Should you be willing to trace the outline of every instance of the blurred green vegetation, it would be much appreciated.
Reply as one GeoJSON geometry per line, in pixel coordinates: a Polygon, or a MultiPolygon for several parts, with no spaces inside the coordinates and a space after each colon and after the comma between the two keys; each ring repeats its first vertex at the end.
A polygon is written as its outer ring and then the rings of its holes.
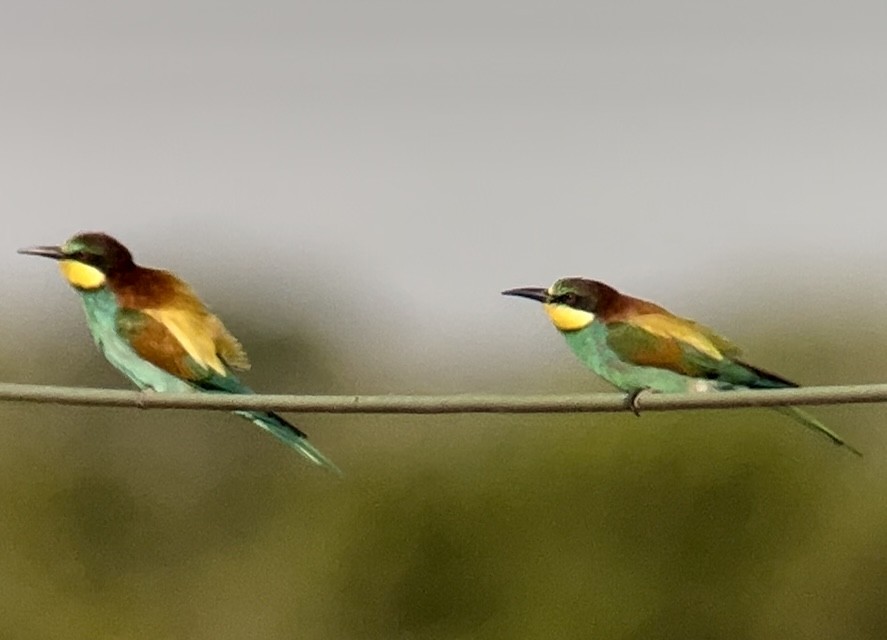
{"type": "MultiPolygon", "coordinates": [[[[220,413],[155,412],[0,404],[0,564],[0,638],[303,639],[611,638],[856,639],[886,637],[887,515],[882,406],[821,408],[817,413],[867,454],[861,461],[772,412],[754,410],[631,415],[517,416],[301,416],[298,421],[347,474],[340,480],[322,473],[245,421],[220,413]]],[[[247,377],[259,390],[325,392],[402,391],[401,382],[423,370],[422,352],[374,355],[374,341],[343,353],[327,336],[301,325],[275,335],[250,333],[247,315],[222,313],[249,348],[256,369],[247,377]]],[[[887,380],[887,349],[862,331],[836,342],[827,330],[813,327],[790,343],[767,339],[767,327],[750,319],[745,334],[757,336],[754,352],[769,354],[766,365],[812,383],[887,380]]],[[[93,349],[80,317],[65,318],[67,335],[52,334],[40,327],[6,327],[10,341],[0,355],[8,381],[127,386],[93,349]]],[[[501,367],[483,363],[490,389],[518,391],[599,388],[563,348],[535,370],[532,357],[504,344],[501,367]]],[[[459,390],[459,371],[474,366],[470,353],[455,351],[451,362],[427,364],[428,378],[443,392],[459,390]]]]}

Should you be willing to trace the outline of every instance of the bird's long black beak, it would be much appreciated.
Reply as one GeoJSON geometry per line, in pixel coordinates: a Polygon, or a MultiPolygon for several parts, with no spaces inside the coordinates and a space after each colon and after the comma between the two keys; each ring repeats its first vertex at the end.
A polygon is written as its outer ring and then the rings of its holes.
{"type": "Polygon", "coordinates": [[[544,303],[549,301],[550,296],[547,290],[543,288],[533,287],[524,287],[507,290],[502,292],[502,295],[522,297],[544,303]]]}
{"type": "Polygon", "coordinates": [[[66,257],[60,246],[39,246],[20,249],[16,253],[27,255],[41,256],[57,260],[61,260],[66,257]]]}

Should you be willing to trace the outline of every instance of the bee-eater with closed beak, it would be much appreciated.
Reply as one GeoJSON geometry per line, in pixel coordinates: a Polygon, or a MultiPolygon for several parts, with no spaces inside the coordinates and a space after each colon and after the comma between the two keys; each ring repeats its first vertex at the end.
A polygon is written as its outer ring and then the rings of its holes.
{"type": "MultiPolygon", "coordinates": [[[[591,370],[618,388],[629,393],[632,408],[636,410],[635,400],[641,391],[670,392],[713,391],[736,389],[773,389],[798,387],[795,383],[743,362],[739,348],[707,327],[674,315],[659,305],[623,294],[601,282],[580,278],[565,278],[557,281],[549,288],[521,288],[504,291],[502,295],[519,296],[541,302],[552,323],[564,337],[574,354],[591,370]]],[[[773,407],[808,427],[822,433],[835,443],[844,446],[857,455],[861,453],[811,415],[795,407],[773,407]]]]}
{"type": "MultiPolygon", "coordinates": [[[[103,233],[83,233],[75,236],[61,246],[45,246],[23,249],[18,253],[47,257],[58,261],[62,275],[80,295],[92,337],[107,360],[141,389],[162,392],[216,392],[236,394],[249,394],[254,392],[239,380],[233,370],[247,370],[250,365],[243,346],[206,307],[187,284],[168,271],[143,267],[136,264],[129,250],[113,238],[103,233]]],[[[309,442],[305,434],[276,413],[250,410],[234,411],[278,438],[317,465],[338,473],[337,467],[309,442]]]]}

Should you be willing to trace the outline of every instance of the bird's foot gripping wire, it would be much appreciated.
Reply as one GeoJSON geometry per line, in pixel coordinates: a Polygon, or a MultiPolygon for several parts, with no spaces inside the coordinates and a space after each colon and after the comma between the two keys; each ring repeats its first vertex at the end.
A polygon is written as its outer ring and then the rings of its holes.
{"type": "Polygon", "coordinates": [[[139,391],[139,395],[136,401],[136,407],[139,409],[145,409],[147,405],[146,404],[145,400],[151,397],[155,393],[154,389],[148,388],[144,388],[139,391]]]}
{"type": "Polygon", "coordinates": [[[626,405],[636,416],[640,417],[640,408],[638,402],[639,396],[645,393],[653,393],[648,387],[642,387],[629,392],[626,398],[626,405]]]}

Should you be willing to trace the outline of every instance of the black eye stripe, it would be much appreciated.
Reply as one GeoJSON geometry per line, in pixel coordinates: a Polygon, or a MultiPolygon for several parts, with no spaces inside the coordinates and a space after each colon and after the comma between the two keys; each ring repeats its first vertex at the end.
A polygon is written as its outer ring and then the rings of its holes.
{"type": "Polygon", "coordinates": [[[69,259],[89,265],[93,265],[99,260],[99,256],[95,255],[83,250],[78,250],[71,253],[67,255],[68,259],[69,259]]]}

